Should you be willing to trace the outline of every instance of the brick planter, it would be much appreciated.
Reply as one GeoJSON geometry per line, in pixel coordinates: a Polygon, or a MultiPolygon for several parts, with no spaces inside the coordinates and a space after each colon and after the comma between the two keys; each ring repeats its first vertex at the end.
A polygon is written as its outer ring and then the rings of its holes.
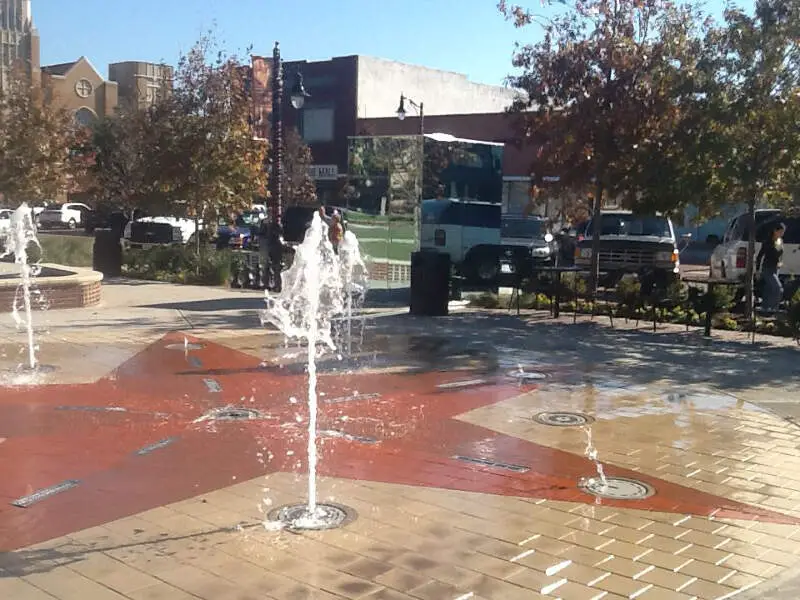
{"type": "Polygon", "coordinates": [[[399,282],[410,281],[410,263],[402,261],[386,261],[380,262],[377,261],[368,263],[369,278],[372,280],[382,281],[399,282]]]}
{"type": "MultiPolygon", "coordinates": [[[[78,308],[94,306],[100,303],[102,295],[102,274],[88,269],[75,268],[49,264],[43,266],[43,274],[35,279],[35,289],[43,297],[48,309],[57,309],[78,308]]],[[[18,278],[5,278],[0,280],[0,312],[11,310],[19,282],[18,278]]]]}

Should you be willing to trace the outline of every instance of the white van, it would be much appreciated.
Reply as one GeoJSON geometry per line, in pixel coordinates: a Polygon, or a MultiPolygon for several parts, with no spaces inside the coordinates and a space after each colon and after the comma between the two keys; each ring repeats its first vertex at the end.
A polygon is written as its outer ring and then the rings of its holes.
{"type": "Polygon", "coordinates": [[[454,199],[431,199],[422,201],[421,220],[421,248],[448,254],[458,273],[471,282],[486,284],[495,282],[500,272],[501,256],[522,256],[534,262],[550,263],[556,260],[557,250],[552,236],[546,231],[547,223],[540,218],[503,216],[500,204],[454,199]]]}

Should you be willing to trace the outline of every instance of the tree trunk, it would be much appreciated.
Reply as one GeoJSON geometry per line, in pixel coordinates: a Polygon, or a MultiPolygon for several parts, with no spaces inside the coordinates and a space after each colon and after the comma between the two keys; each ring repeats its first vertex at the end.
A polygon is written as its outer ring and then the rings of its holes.
{"type": "Polygon", "coordinates": [[[755,210],[758,195],[755,192],[750,195],[748,202],[748,212],[749,224],[746,268],[745,283],[746,305],[746,317],[752,322],[754,319],[754,285],[756,229],[755,210]]]}
{"type": "Polygon", "coordinates": [[[604,191],[602,183],[598,177],[596,185],[594,204],[592,215],[592,246],[590,284],[590,292],[593,297],[596,293],[599,282],[599,263],[601,228],[601,218],[602,196],[604,191]]]}
{"type": "Polygon", "coordinates": [[[195,230],[195,246],[197,258],[196,263],[196,275],[200,275],[200,257],[201,247],[200,234],[199,219],[196,214],[194,218],[195,230]]]}

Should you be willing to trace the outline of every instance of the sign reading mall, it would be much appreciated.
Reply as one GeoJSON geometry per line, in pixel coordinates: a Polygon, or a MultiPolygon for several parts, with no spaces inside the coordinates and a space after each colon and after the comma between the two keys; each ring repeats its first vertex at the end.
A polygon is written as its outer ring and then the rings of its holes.
{"type": "Polygon", "coordinates": [[[324,181],[337,180],[338,176],[338,165],[310,165],[308,171],[310,176],[313,180],[324,181]]]}

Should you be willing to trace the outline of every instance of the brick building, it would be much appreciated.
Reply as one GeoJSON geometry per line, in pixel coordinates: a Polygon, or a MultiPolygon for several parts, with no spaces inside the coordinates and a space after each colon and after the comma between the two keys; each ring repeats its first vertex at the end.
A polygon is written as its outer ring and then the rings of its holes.
{"type": "Polygon", "coordinates": [[[145,109],[153,105],[158,99],[170,94],[173,85],[174,69],[168,65],[137,61],[125,61],[109,65],[109,80],[116,83],[118,87],[119,104],[128,108],[137,109],[145,109]]]}
{"type": "MultiPolygon", "coordinates": [[[[364,120],[395,118],[401,93],[424,105],[426,121],[440,115],[498,113],[504,110],[514,98],[514,91],[503,87],[471,82],[465,75],[383,59],[357,55],[351,55],[320,61],[287,61],[284,66],[285,77],[284,120],[286,127],[296,127],[311,149],[314,161],[312,176],[316,179],[319,198],[324,203],[335,203],[346,181],[348,154],[348,137],[360,134],[360,122],[364,120]],[[303,73],[305,87],[310,96],[300,111],[292,109],[289,97],[298,71],[303,73]]],[[[408,123],[416,120],[409,117],[408,123]]]]}
{"type": "MultiPolygon", "coordinates": [[[[474,139],[504,143],[503,162],[503,205],[506,212],[522,212],[529,202],[531,195],[531,168],[534,150],[530,147],[518,146],[512,122],[508,115],[502,111],[493,113],[434,115],[425,117],[425,131],[448,134],[461,138],[474,139]]],[[[419,119],[409,117],[402,121],[394,117],[371,119],[360,119],[358,125],[361,135],[412,135],[419,132],[419,119]]]]}
{"type": "Polygon", "coordinates": [[[42,81],[57,102],[67,109],[74,111],[76,120],[79,124],[87,126],[93,123],[96,119],[113,114],[118,104],[118,86],[116,82],[106,81],[85,56],[75,61],[42,67],[42,81]]]}
{"type": "Polygon", "coordinates": [[[14,68],[18,64],[25,66],[34,79],[38,81],[40,69],[40,40],[38,32],[33,23],[31,8],[31,0],[0,0],[0,90],[4,89],[14,68]]]}

